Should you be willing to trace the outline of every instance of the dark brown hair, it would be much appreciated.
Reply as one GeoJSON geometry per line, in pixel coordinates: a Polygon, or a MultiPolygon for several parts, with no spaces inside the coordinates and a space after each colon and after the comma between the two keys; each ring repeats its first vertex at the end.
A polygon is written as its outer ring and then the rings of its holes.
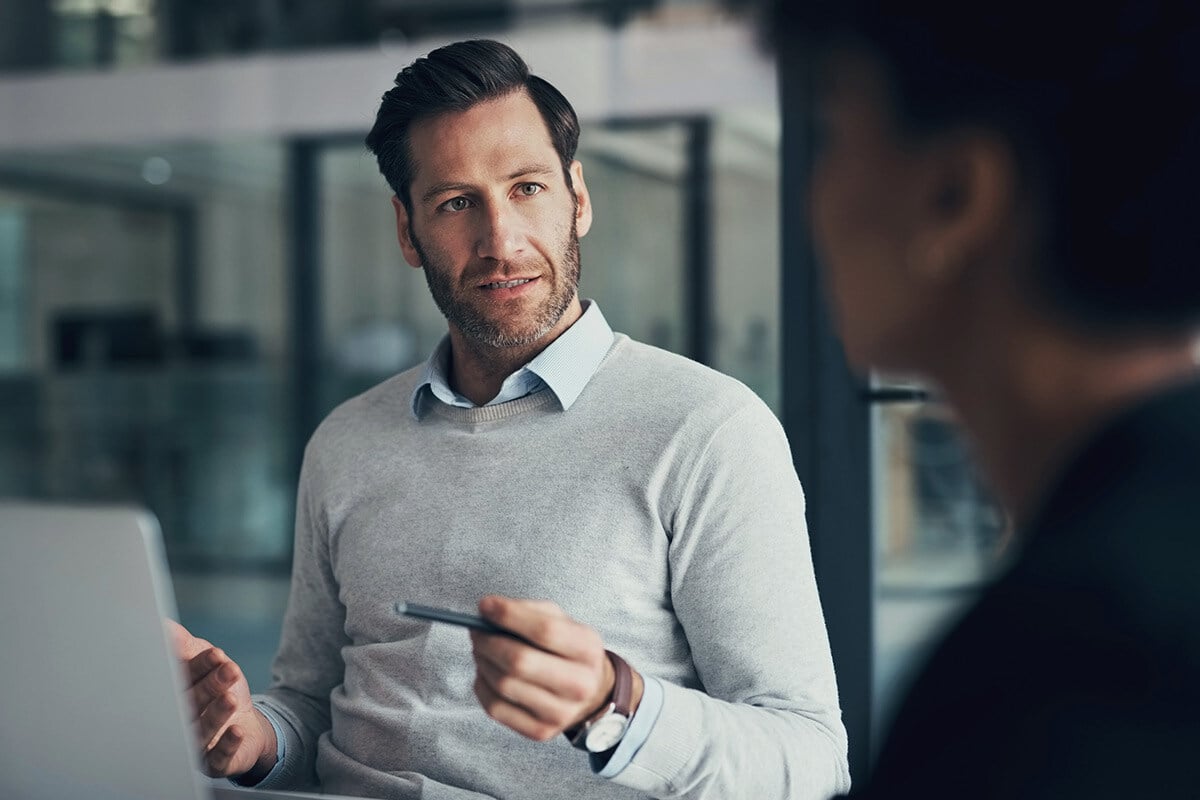
{"type": "Polygon", "coordinates": [[[396,76],[395,86],[384,94],[374,125],[366,138],[366,146],[376,157],[379,168],[392,190],[411,213],[410,186],[416,166],[409,145],[409,130],[413,123],[447,112],[465,110],[481,102],[524,90],[539,109],[562,164],[567,185],[571,186],[569,167],[574,159],[579,137],[579,123],[576,113],[565,97],[547,81],[531,74],[524,60],[510,47],[492,40],[471,40],[444,46],[415,61],[396,76]]]}
{"type": "Polygon", "coordinates": [[[1178,331],[1200,323],[1200,3],[1195,0],[1095,0],[1082,4],[1048,0],[976,0],[952,4],[939,0],[777,0],[768,35],[787,75],[800,79],[831,64],[823,55],[850,46],[878,57],[885,69],[898,122],[905,131],[919,137],[965,124],[985,126],[1006,136],[1017,156],[1023,177],[1044,209],[1039,263],[1031,265],[1033,285],[1056,308],[1084,324],[1107,329],[1130,327],[1178,331]]]}

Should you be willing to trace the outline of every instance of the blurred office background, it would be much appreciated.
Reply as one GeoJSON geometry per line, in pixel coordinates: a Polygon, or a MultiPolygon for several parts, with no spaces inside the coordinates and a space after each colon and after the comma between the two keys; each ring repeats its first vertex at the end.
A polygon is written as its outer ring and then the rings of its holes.
{"type": "Polygon", "coordinates": [[[971,599],[1004,556],[1007,522],[978,486],[951,418],[917,386],[876,376],[866,383],[848,375],[820,303],[803,216],[803,180],[809,155],[805,86],[779,86],[745,22],[705,0],[5,0],[0,6],[0,497],[145,504],[162,524],[182,621],[241,660],[254,689],[266,685],[287,589],[295,479],[304,442],[320,418],[339,401],[425,358],[445,329],[420,274],[401,261],[387,188],[361,143],[382,94],[399,68],[441,43],[482,35],[506,40],[571,99],[583,119],[581,158],[596,209],[594,229],[583,241],[583,294],[597,299],[616,329],[732,373],[756,391],[785,421],[808,496],[814,551],[839,674],[856,775],[861,775],[907,674],[931,638],[971,599]]]}

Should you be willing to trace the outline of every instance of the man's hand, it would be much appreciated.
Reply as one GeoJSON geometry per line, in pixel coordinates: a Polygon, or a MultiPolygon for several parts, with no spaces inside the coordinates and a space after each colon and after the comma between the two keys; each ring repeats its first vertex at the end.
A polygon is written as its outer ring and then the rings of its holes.
{"type": "MultiPolygon", "coordinates": [[[[544,742],[580,724],[594,714],[612,697],[615,675],[599,633],[567,616],[557,605],[549,602],[486,596],[478,604],[482,616],[531,642],[536,648],[508,637],[471,630],[476,671],[475,694],[489,716],[528,738],[544,742]]],[[[638,707],[645,683],[635,669],[633,673],[633,699],[631,712],[638,707]]]]}
{"type": "Polygon", "coordinates": [[[178,623],[167,619],[167,628],[177,655],[183,666],[195,731],[201,750],[201,762],[207,774],[214,777],[243,776],[246,782],[253,783],[265,776],[275,764],[277,743],[273,726],[251,703],[249,686],[240,668],[224,652],[205,640],[195,637],[178,623]]]}

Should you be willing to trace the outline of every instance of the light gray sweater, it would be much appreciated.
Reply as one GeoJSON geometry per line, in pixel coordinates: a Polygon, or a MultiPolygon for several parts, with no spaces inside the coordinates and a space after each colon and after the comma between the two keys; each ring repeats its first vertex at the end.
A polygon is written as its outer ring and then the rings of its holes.
{"type": "Polygon", "coordinates": [[[426,395],[417,419],[409,404],[421,368],[406,371],[342,405],[323,422],[309,443],[300,480],[292,590],[270,690],[255,699],[276,716],[286,737],[286,759],[267,788],[322,786],[325,791],[383,798],[714,798],[823,798],[848,789],[846,745],[828,644],[812,571],[801,490],[782,429],[765,405],[742,384],[694,362],[620,336],[576,403],[564,412],[549,390],[500,405],[470,409],[450,407],[426,395]],[[630,764],[611,780],[592,774],[587,757],[563,739],[531,742],[488,718],[475,700],[469,639],[462,629],[398,617],[392,608],[397,599],[470,611],[486,593],[548,599],[593,628],[637,669],[664,682],[664,703],[651,733],[630,764]]]}

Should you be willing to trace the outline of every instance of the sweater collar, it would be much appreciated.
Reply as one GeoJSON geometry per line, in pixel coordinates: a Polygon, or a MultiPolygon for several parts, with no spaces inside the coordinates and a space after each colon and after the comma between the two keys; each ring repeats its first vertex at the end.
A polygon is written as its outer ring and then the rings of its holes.
{"type": "MultiPolygon", "coordinates": [[[[580,318],[534,358],[506,379],[505,387],[518,387],[517,393],[503,390],[489,405],[515,400],[546,387],[552,391],[564,411],[569,409],[579,397],[613,344],[614,334],[596,302],[584,299],[584,311],[580,318]]],[[[412,412],[418,419],[422,417],[422,400],[427,397],[430,401],[443,402],[439,397],[456,395],[450,387],[448,376],[450,340],[448,335],[443,337],[425,364],[410,401],[412,412]]]]}

